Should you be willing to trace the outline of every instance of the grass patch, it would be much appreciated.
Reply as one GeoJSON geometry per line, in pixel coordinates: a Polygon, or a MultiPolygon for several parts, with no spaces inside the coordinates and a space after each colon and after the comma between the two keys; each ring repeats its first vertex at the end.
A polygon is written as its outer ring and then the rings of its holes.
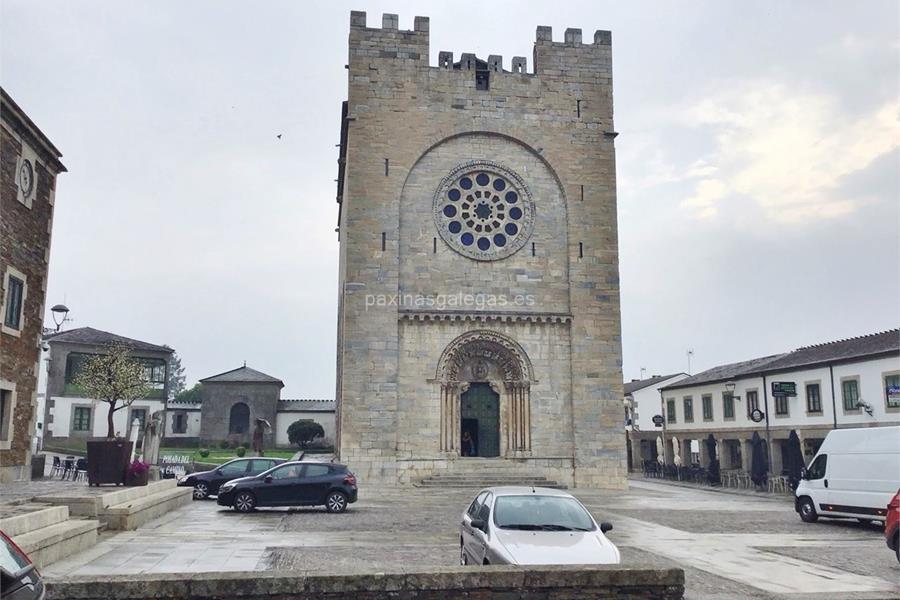
{"type": "MultiPolygon", "coordinates": [[[[228,449],[224,450],[209,448],[209,455],[205,457],[201,457],[197,449],[181,448],[160,448],[160,455],[189,455],[191,461],[196,462],[214,464],[221,464],[234,459],[238,458],[234,449],[228,449]]],[[[289,459],[297,452],[293,450],[274,449],[265,451],[265,457],[270,458],[280,458],[289,459]]],[[[252,458],[246,454],[244,458],[252,458]]]]}

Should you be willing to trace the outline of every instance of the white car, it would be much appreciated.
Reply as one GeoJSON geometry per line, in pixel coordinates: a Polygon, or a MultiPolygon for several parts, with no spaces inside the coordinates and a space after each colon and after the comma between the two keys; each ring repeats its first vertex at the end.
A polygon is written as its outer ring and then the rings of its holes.
{"type": "Polygon", "coordinates": [[[460,564],[562,565],[581,564],[620,564],[620,554],[615,545],[606,538],[605,533],[613,528],[609,523],[598,524],[586,508],[573,496],[560,490],[528,487],[495,487],[482,490],[463,514],[460,529],[460,564]]]}

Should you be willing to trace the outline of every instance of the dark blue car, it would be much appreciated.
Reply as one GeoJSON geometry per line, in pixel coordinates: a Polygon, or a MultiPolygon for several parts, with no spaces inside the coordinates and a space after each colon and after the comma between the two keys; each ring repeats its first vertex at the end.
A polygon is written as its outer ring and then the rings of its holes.
{"type": "Polygon", "coordinates": [[[344,512],[349,504],[357,502],[357,478],[345,465],[333,463],[309,462],[299,462],[284,463],[259,475],[233,480],[221,486],[217,499],[219,505],[231,507],[240,512],[249,512],[258,507],[323,506],[330,512],[344,512]]]}

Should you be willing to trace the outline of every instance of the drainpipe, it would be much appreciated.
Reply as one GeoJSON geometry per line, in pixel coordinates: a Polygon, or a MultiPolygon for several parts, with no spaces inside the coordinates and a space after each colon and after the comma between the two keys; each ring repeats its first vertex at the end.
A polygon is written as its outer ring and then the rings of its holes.
{"type": "Polygon", "coordinates": [[[667,434],[666,430],[667,420],[666,406],[665,405],[664,396],[661,388],[659,391],[660,395],[661,409],[660,413],[663,417],[662,433],[663,465],[668,464],[666,453],[666,440],[667,434]]]}
{"type": "Polygon", "coordinates": [[[766,377],[764,373],[763,375],[764,400],[765,416],[766,440],[769,466],[770,472],[772,465],[772,452],[771,448],[769,415],[768,398],[768,391],[766,377]]]}
{"type": "Polygon", "coordinates": [[[832,401],[833,415],[833,429],[838,429],[837,422],[836,399],[835,394],[835,386],[834,381],[833,366],[829,365],[831,388],[832,401]]]}

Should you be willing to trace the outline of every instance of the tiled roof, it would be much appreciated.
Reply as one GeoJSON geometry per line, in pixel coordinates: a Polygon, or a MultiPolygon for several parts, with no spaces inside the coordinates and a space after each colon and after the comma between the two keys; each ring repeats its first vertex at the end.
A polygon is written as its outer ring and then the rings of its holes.
{"type": "Polygon", "coordinates": [[[331,399],[280,399],[278,405],[278,411],[295,412],[335,412],[335,401],[331,399]]]}
{"type": "Polygon", "coordinates": [[[836,363],[868,357],[890,354],[900,354],[900,328],[888,331],[820,344],[803,347],[790,352],[714,367],[665,387],[662,389],[673,389],[689,387],[705,383],[725,381],[742,377],[757,376],[767,373],[826,364],[836,363]]]}
{"type": "Polygon", "coordinates": [[[266,374],[246,366],[243,366],[235,369],[199,380],[204,383],[210,382],[215,383],[279,383],[283,388],[283,382],[279,379],[266,374]]]}
{"type": "Polygon", "coordinates": [[[83,327],[75,329],[45,335],[44,340],[50,343],[61,342],[105,346],[111,344],[121,344],[132,350],[171,353],[175,352],[172,348],[153,344],[129,338],[89,327],[83,327]]]}
{"type": "Polygon", "coordinates": [[[802,366],[850,360],[882,354],[900,353],[900,328],[886,331],[832,342],[803,347],[785,355],[780,359],[767,366],[767,370],[780,370],[802,366]]]}
{"type": "Polygon", "coordinates": [[[630,394],[644,388],[652,386],[667,380],[685,374],[683,373],[672,374],[652,377],[647,379],[630,381],[624,384],[624,394],[630,394]]]}

